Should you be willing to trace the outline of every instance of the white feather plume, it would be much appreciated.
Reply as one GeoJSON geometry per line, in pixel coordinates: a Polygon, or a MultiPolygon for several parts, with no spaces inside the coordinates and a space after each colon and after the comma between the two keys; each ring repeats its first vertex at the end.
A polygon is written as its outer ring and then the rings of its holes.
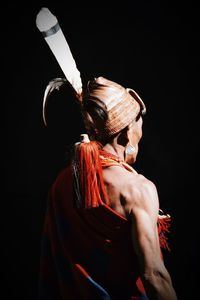
{"type": "Polygon", "coordinates": [[[42,32],[46,41],[55,57],[61,68],[66,78],[70,83],[76,92],[78,96],[81,96],[82,90],[82,82],[79,71],[77,68],[76,63],[73,57],[69,46],[59,25],[57,18],[52,14],[48,8],[43,7],[39,12],[36,17],[36,25],[38,29],[42,32]],[[52,28],[53,30],[57,24],[57,28],[53,32],[52,28]],[[47,33],[52,32],[49,34],[47,33]]]}

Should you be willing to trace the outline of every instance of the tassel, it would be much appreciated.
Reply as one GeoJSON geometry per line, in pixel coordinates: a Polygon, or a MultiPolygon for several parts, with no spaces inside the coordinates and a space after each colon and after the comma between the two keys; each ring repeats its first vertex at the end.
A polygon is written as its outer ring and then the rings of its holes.
{"type": "Polygon", "coordinates": [[[107,204],[109,203],[105,188],[103,179],[101,161],[99,155],[99,150],[101,146],[98,142],[94,141],[90,141],[87,135],[81,135],[82,142],[75,144],[75,155],[73,163],[73,169],[75,177],[76,185],[76,189],[77,197],[79,201],[78,206],[81,206],[85,208],[92,208],[97,207],[100,205],[107,204]]]}
{"type": "Polygon", "coordinates": [[[169,228],[171,227],[171,219],[170,215],[164,215],[162,211],[162,210],[159,211],[163,214],[159,214],[158,219],[157,226],[158,224],[158,231],[160,243],[161,248],[165,249],[169,251],[171,251],[168,243],[168,239],[166,235],[170,232],[169,228]]]}

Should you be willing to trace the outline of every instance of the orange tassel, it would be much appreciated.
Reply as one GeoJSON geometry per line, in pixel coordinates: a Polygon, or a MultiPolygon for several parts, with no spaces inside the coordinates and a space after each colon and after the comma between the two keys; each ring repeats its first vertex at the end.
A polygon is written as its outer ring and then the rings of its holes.
{"type": "MultiPolygon", "coordinates": [[[[170,215],[159,215],[158,220],[158,231],[160,243],[161,248],[166,249],[169,251],[170,251],[170,248],[167,239],[168,241],[166,234],[170,232],[169,229],[171,225],[171,219],[170,215]]],[[[161,209],[160,211],[162,212],[161,209]]]]}
{"type": "Polygon", "coordinates": [[[108,199],[105,188],[103,178],[102,170],[101,161],[99,157],[99,150],[101,147],[101,145],[95,141],[91,141],[87,142],[82,142],[76,145],[76,151],[75,164],[77,164],[78,174],[79,185],[81,197],[81,206],[86,208],[97,207],[103,204],[108,204],[108,199]]]}

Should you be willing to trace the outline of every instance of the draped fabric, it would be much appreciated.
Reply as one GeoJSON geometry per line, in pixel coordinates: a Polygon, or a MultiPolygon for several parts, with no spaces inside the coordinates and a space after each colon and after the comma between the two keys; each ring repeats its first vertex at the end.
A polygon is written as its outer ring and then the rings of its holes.
{"type": "MultiPolygon", "coordinates": [[[[47,208],[42,236],[40,269],[39,284],[39,300],[99,300],[143,300],[147,299],[142,283],[139,277],[139,267],[137,258],[132,245],[130,227],[130,221],[118,214],[106,204],[102,202],[100,206],[93,208],[78,208],[76,204],[76,194],[74,189],[71,165],[62,170],[56,179],[49,192],[47,208]]],[[[159,223],[159,233],[162,237],[163,245],[167,245],[163,229],[168,230],[167,222],[163,223],[164,217],[159,223]]],[[[105,159],[102,167],[106,167],[105,159]]]]}
{"type": "Polygon", "coordinates": [[[116,213],[106,205],[102,205],[96,208],[88,209],[82,209],[74,207],[74,198],[72,178],[70,166],[60,173],[49,192],[48,202],[48,206],[46,214],[42,239],[39,287],[39,300],[62,300],[66,299],[75,300],[96,300],[100,299],[123,300],[130,299],[134,300],[141,299],[144,292],[139,276],[139,268],[137,259],[132,247],[131,240],[130,225],[128,221],[116,213]]]}

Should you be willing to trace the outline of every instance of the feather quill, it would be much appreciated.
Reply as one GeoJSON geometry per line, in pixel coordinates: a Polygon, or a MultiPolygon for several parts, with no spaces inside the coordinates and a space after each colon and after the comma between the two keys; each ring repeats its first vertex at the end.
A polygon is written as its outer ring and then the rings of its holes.
{"type": "Polygon", "coordinates": [[[66,78],[72,86],[76,93],[81,102],[82,86],[82,82],[79,70],[77,68],[76,63],[73,57],[69,46],[61,29],[57,19],[50,11],[47,7],[42,7],[36,17],[36,25],[39,30],[43,35],[43,36],[55,57],[61,68],[66,78]]]}

